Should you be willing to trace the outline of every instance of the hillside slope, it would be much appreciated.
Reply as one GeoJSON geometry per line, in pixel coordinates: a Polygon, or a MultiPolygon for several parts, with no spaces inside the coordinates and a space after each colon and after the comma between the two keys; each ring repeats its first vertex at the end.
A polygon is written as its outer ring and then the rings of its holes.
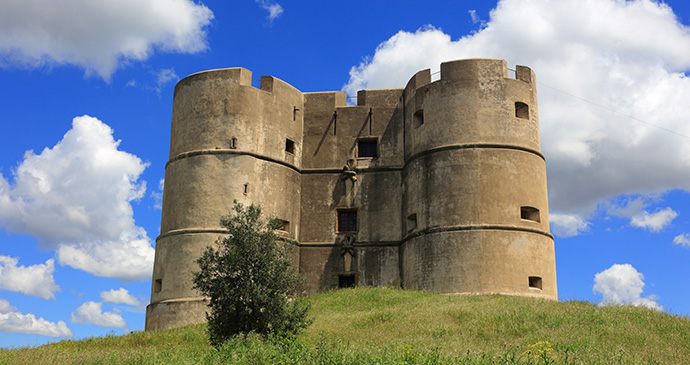
{"type": "Polygon", "coordinates": [[[600,307],[584,302],[557,302],[526,298],[495,296],[448,296],[383,288],[360,288],[327,292],[308,297],[315,320],[305,333],[292,340],[264,341],[253,336],[246,339],[235,339],[218,351],[210,347],[206,339],[204,325],[154,332],[138,332],[123,336],[112,336],[75,341],[66,340],[36,348],[0,350],[1,363],[249,363],[484,363],[514,361],[529,363],[639,363],[643,362],[690,363],[690,319],[631,306],[600,307]]]}

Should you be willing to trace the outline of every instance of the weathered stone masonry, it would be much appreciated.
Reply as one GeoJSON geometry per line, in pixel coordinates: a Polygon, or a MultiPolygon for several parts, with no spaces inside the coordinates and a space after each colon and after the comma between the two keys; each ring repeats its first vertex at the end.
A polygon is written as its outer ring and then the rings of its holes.
{"type": "Polygon", "coordinates": [[[535,74],[527,67],[517,66],[514,78],[510,77],[504,60],[472,59],[442,63],[440,80],[432,82],[429,69],[416,73],[404,89],[359,90],[356,106],[348,106],[344,92],[303,93],[279,79],[262,75],[260,88],[252,87],[251,71],[241,68],[213,70],[190,75],[177,84],[174,95],[170,156],[166,167],[161,234],[157,239],[151,298],[146,317],[146,330],[175,327],[204,321],[206,307],[192,287],[192,271],[197,269],[195,260],[205,248],[223,234],[218,217],[229,212],[234,200],[261,205],[265,213],[285,221],[281,235],[298,242],[295,258],[311,292],[350,285],[391,286],[442,293],[494,293],[557,299],[554,241],[549,231],[545,162],[540,150],[535,74]]]}

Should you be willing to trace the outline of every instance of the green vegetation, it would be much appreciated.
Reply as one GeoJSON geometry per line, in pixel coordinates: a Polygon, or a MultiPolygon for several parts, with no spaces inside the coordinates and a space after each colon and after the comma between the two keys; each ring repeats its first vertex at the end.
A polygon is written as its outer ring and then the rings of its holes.
{"type": "Polygon", "coordinates": [[[308,304],[303,300],[289,300],[295,297],[301,279],[293,267],[283,244],[276,244],[279,240],[271,228],[261,219],[261,208],[252,204],[246,207],[235,201],[234,213],[221,218],[221,225],[227,229],[228,235],[216,241],[216,245],[207,247],[197,261],[201,271],[194,273],[194,287],[204,296],[208,298],[210,310],[207,314],[209,340],[213,346],[218,347],[235,335],[253,332],[265,337],[269,335],[284,337],[296,334],[311,323],[307,318],[308,304]]]}
{"type": "Polygon", "coordinates": [[[480,364],[496,362],[589,364],[690,363],[690,318],[655,312],[648,309],[628,306],[600,307],[584,302],[556,302],[527,298],[492,296],[448,296],[383,288],[360,288],[332,291],[308,297],[315,320],[311,326],[294,338],[265,338],[255,335],[234,337],[217,349],[209,344],[204,325],[154,332],[138,332],[123,336],[113,336],[76,341],[64,341],[40,347],[0,351],[0,362],[17,364],[64,363],[168,363],[213,364],[217,363],[350,364],[389,363],[405,364],[462,363],[480,364]]]}

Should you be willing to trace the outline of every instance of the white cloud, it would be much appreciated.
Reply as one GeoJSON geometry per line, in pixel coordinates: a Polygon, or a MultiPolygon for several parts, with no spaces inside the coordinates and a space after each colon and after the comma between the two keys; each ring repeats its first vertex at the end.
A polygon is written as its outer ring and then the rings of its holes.
{"type": "Polygon", "coordinates": [[[682,72],[690,70],[690,29],[682,24],[667,5],[646,0],[621,1],[607,0],[588,1],[572,0],[550,1],[502,0],[491,13],[489,21],[477,32],[456,40],[441,30],[428,26],[412,33],[401,31],[379,45],[374,54],[350,71],[350,79],[343,89],[350,95],[363,88],[403,87],[411,75],[427,67],[436,72],[443,61],[467,58],[503,58],[512,69],[515,64],[527,65],[535,71],[538,83],[542,151],[546,155],[551,212],[587,217],[602,203],[624,194],[654,194],[677,188],[690,190],[690,146],[687,139],[638,121],[646,121],[687,136],[690,132],[685,105],[690,97],[690,79],[682,72]],[[552,89],[560,90],[636,118],[632,119],[552,89]]]}
{"type": "Polygon", "coordinates": [[[657,298],[652,295],[645,297],[641,297],[642,292],[645,285],[644,280],[644,275],[629,264],[614,264],[608,269],[596,274],[594,280],[593,292],[598,292],[603,295],[603,299],[599,306],[628,304],[636,306],[643,306],[660,311],[664,308],[656,302],[657,298]]]}
{"type": "Polygon", "coordinates": [[[649,195],[635,196],[621,196],[602,204],[602,208],[606,211],[607,214],[618,217],[630,218],[640,213],[648,206],[652,203],[662,201],[661,197],[657,194],[647,194],[649,195]]]}
{"type": "Polygon", "coordinates": [[[678,213],[674,211],[669,207],[658,210],[654,213],[650,213],[646,211],[643,211],[631,217],[631,226],[647,229],[653,232],[659,232],[668,225],[678,216],[678,213]]]}
{"type": "Polygon", "coordinates": [[[264,10],[268,11],[269,15],[267,16],[267,20],[272,23],[273,20],[277,18],[282,14],[284,10],[281,5],[275,2],[268,0],[255,0],[255,2],[261,6],[264,10]]]}
{"type": "Polygon", "coordinates": [[[111,312],[103,312],[102,307],[103,303],[99,302],[87,301],[75,310],[71,315],[71,323],[92,324],[103,327],[121,328],[125,328],[128,326],[126,322],[119,313],[111,312]]]}
{"type": "Polygon", "coordinates": [[[677,236],[673,238],[673,243],[679,245],[686,247],[690,247],[690,234],[686,233],[677,236]]]}
{"type": "Polygon", "coordinates": [[[164,186],[164,179],[160,179],[159,182],[158,186],[158,190],[155,190],[151,192],[151,196],[154,200],[154,208],[160,210],[162,209],[162,201],[164,186]]]}
{"type": "Polygon", "coordinates": [[[128,290],[124,288],[117,289],[119,290],[112,289],[108,291],[104,291],[99,294],[105,303],[124,304],[139,308],[146,305],[130,294],[128,290]]]}
{"type": "Polygon", "coordinates": [[[574,214],[558,214],[554,213],[549,215],[550,227],[554,235],[564,238],[575,236],[588,229],[589,223],[579,216],[574,214]]]}
{"type": "Polygon", "coordinates": [[[42,0],[0,1],[0,66],[17,65],[28,67],[58,64],[70,64],[82,67],[89,73],[94,72],[107,80],[124,61],[131,60],[142,61],[147,59],[155,49],[168,52],[195,53],[207,49],[206,28],[213,18],[213,13],[205,6],[190,0],[64,0],[60,1],[42,0]]]}
{"type": "Polygon", "coordinates": [[[54,268],[54,259],[47,260],[45,264],[40,264],[29,266],[18,266],[18,258],[0,255],[0,287],[7,290],[24,293],[24,294],[39,297],[45,299],[55,299],[54,292],[60,291],[60,287],[56,284],[53,276],[54,268]]]}
{"type": "Polygon", "coordinates": [[[14,182],[13,186],[0,175],[0,224],[9,232],[29,234],[39,239],[45,246],[56,249],[59,262],[100,276],[115,277],[127,280],[149,278],[152,271],[154,248],[144,229],[135,225],[131,201],[143,197],[146,187],[144,182],[138,183],[138,178],[148,165],[135,156],[118,149],[119,142],[113,139],[111,127],[87,115],[73,119],[73,126],[53,148],[47,148],[37,155],[32,151],[26,152],[23,160],[14,172],[14,182]]]}
{"type": "Polygon", "coordinates": [[[163,87],[167,84],[171,82],[175,82],[179,80],[179,76],[175,72],[174,68],[167,69],[162,69],[156,72],[156,85],[155,90],[159,95],[163,87]]]}
{"type": "Polygon", "coordinates": [[[59,320],[57,323],[48,321],[42,318],[37,319],[35,315],[31,314],[23,314],[9,304],[8,300],[0,299],[0,332],[18,332],[22,333],[44,335],[52,337],[73,337],[72,331],[67,327],[65,322],[59,320]]]}

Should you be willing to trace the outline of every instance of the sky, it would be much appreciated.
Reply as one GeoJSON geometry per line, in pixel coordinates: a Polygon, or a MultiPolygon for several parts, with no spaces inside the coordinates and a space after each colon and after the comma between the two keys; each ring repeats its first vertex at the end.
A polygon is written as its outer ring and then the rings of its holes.
{"type": "Polygon", "coordinates": [[[0,347],[35,346],[50,342],[144,330],[145,306],[149,303],[155,240],[160,228],[162,181],[168,155],[173,88],[181,78],[202,70],[242,66],[252,71],[255,78],[271,74],[305,92],[339,90],[355,96],[358,89],[403,87],[415,72],[427,68],[436,73],[443,61],[467,58],[503,58],[511,69],[520,64],[532,68],[537,76],[541,143],[547,166],[551,230],[555,237],[559,300],[586,300],[599,305],[632,304],[682,316],[690,316],[690,94],[690,4],[684,1],[620,0],[385,1],[193,0],[6,0],[0,2],[0,282],[0,347]]]}

